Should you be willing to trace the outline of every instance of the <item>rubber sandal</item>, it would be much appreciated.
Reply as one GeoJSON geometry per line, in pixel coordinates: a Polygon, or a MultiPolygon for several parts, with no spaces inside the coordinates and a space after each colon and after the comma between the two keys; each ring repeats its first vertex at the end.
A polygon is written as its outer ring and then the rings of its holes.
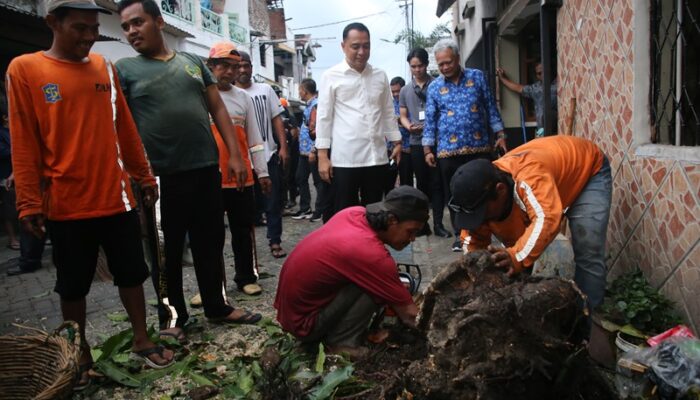
{"type": "Polygon", "coordinates": [[[241,316],[235,319],[222,318],[210,319],[212,322],[220,324],[255,324],[262,319],[262,315],[258,313],[253,313],[245,309],[245,313],[241,316]]]}
{"type": "Polygon", "coordinates": [[[76,380],[72,390],[75,392],[79,392],[84,390],[90,386],[92,382],[91,377],[89,373],[93,366],[93,362],[88,362],[88,363],[80,365],[76,376],[76,380]],[[87,380],[83,381],[83,376],[85,376],[87,380]]]}
{"type": "Polygon", "coordinates": [[[280,245],[271,245],[270,248],[271,253],[274,258],[283,258],[287,256],[287,254],[282,248],[280,245]]]}
{"type": "Polygon", "coordinates": [[[163,337],[175,339],[180,345],[184,345],[188,343],[188,339],[183,329],[177,332],[162,332],[164,331],[159,332],[159,336],[162,340],[164,338],[163,337]]]}
{"type": "Polygon", "coordinates": [[[138,351],[132,351],[130,354],[130,359],[143,362],[150,367],[154,369],[162,369],[166,368],[170,366],[175,362],[174,358],[168,361],[164,364],[158,364],[151,360],[148,356],[152,354],[158,354],[162,359],[166,358],[162,355],[164,354],[165,347],[159,345],[150,348],[138,351]]]}

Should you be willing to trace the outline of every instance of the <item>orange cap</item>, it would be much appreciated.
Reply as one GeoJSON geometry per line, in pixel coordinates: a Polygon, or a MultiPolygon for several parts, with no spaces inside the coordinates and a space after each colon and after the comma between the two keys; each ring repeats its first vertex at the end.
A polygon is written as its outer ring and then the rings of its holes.
{"type": "Polygon", "coordinates": [[[230,42],[217,42],[211,47],[209,54],[209,59],[222,59],[226,58],[239,62],[241,58],[234,44],[230,42]]]}

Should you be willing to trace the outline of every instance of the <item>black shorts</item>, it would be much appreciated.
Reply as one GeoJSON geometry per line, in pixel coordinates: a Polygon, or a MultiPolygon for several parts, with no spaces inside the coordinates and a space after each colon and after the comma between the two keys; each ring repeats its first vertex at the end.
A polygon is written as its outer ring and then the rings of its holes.
{"type": "Polygon", "coordinates": [[[143,252],[138,215],[136,211],[132,211],[105,217],[66,221],[48,221],[48,229],[53,247],[53,261],[57,270],[55,290],[63,300],[78,300],[84,298],[88,293],[95,273],[99,247],[102,247],[106,255],[108,267],[114,279],[114,286],[129,288],[141,285],[149,275],[143,252]]]}

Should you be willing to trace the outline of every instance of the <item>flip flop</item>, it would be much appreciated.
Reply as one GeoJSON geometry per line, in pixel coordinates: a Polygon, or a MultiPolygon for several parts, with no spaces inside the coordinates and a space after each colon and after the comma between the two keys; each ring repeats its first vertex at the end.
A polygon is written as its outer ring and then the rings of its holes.
{"type": "Polygon", "coordinates": [[[181,345],[184,345],[188,343],[188,340],[184,331],[182,329],[177,332],[162,332],[164,331],[159,332],[159,336],[162,340],[164,338],[162,337],[173,338],[181,345]]]}
{"type": "Polygon", "coordinates": [[[158,354],[161,358],[166,359],[163,355],[166,347],[159,345],[150,348],[138,351],[132,351],[130,354],[130,359],[143,362],[150,367],[154,369],[162,369],[166,368],[170,366],[175,362],[174,358],[168,361],[164,364],[158,364],[151,360],[148,356],[152,354],[158,354]]]}
{"type": "Polygon", "coordinates": [[[73,387],[73,392],[79,392],[84,390],[91,385],[92,381],[89,371],[93,368],[93,361],[80,365],[77,373],[75,383],[73,387]],[[87,379],[83,381],[83,376],[87,379]]]}
{"type": "Polygon", "coordinates": [[[271,253],[274,258],[283,258],[287,256],[287,254],[282,248],[279,244],[277,245],[271,245],[270,248],[271,253]]]}
{"type": "Polygon", "coordinates": [[[262,315],[258,313],[253,313],[247,310],[246,309],[243,315],[235,319],[229,319],[225,317],[222,318],[210,319],[212,322],[220,324],[255,324],[262,319],[262,315]]]}
{"type": "Polygon", "coordinates": [[[9,249],[16,250],[20,250],[20,246],[19,244],[11,243],[9,245],[8,243],[6,247],[9,249]]]}

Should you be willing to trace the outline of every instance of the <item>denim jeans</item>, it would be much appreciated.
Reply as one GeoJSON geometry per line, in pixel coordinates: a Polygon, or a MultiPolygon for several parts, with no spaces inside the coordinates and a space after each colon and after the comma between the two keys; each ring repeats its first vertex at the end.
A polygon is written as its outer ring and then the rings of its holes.
{"type": "MultiPolygon", "coordinates": [[[[299,155],[298,164],[296,170],[296,181],[300,197],[299,206],[299,211],[306,211],[311,209],[311,196],[308,178],[312,171],[308,155],[299,155]]],[[[314,174],[314,184],[317,185],[316,177],[314,174]]]]}
{"type": "Polygon", "coordinates": [[[607,230],[611,203],[612,187],[611,169],[608,160],[604,158],[602,168],[588,182],[577,198],[566,212],[570,227],[576,268],[575,273],[575,282],[582,291],[588,298],[588,305],[592,310],[602,302],[604,295],[607,270],[605,262],[607,230]]]}

